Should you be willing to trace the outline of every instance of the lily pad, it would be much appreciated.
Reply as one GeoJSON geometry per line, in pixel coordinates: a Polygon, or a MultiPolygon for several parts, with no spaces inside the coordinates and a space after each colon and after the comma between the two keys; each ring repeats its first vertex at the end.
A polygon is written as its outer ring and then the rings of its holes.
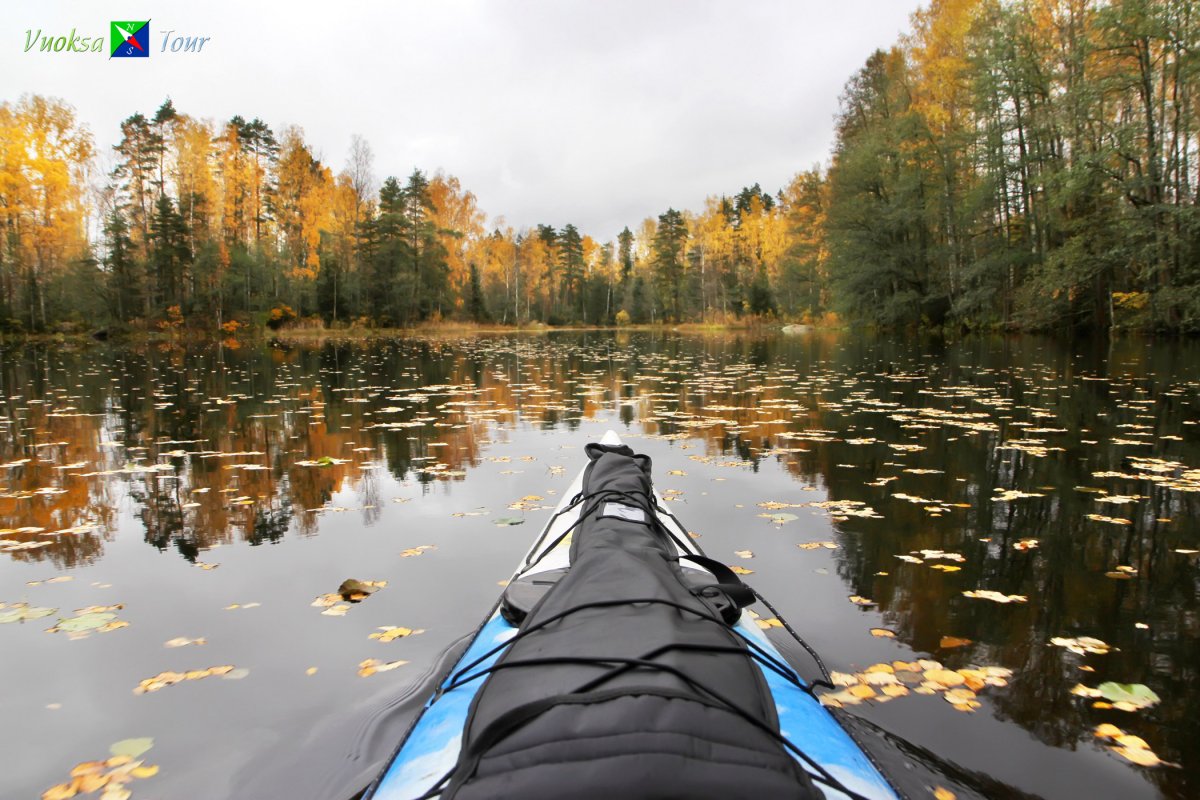
{"type": "Polygon", "coordinates": [[[521,517],[501,517],[493,520],[493,524],[500,526],[514,526],[523,524],[526,520],[521,517]]]}
{"type": "Polygon", "coordinates": [[[1161,702],[1161,698],[1147,686],[1142,684],[1125,684],[1114,682],[1106,682],[1097,686],[1098,690],[1104,698],[1114,703],[1128,703],[1139,708],[1149,707],[1161,702]]]}
{"type": "Polygon", "coordinates": [[[153,747],[154,740],[150,737],[143,737],[139,738],[132,738],[119,741],[110,746],[110,753],[114,756],[127,756],[135,759],[143,754],[153,747]]]}
{"type": "Polygon", "coordinates": [[[30,607],[23,604],[20,604],[14,607],[0,611],[0,624],[18,622],[46,617],[56,612],[58,609],[45,607],[30,607]]]}
{"type": "Polygon", "coordinates": [[[71,633],[95,630],[111,622],[117,618],[116,613],[106,612],[100,613],[88,613],[72,618],[62,619],[50,630],[61,631],[71,633]]]}

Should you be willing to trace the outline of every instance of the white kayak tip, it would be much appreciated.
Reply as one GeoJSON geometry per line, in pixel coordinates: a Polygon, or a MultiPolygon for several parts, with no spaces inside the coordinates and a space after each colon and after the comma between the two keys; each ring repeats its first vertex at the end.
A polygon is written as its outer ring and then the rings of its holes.
{"type": "Polygon", "coordinates": [[[622,442],[618,434],[613,430],[609,429],[604,435],[600,441],[600,444],[608,446],[620,446],[622,442]]]}

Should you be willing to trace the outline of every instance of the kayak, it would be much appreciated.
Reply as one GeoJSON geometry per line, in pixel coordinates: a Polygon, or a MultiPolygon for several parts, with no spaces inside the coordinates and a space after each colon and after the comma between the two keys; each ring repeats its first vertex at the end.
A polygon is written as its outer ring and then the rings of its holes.
{"type": "Polygon", "coordinates": [[[416,798],[683,798],[778,797],[895,800],[898,793],[837,719],[818,701],[798,670],[766,636],[750,606],[763,600],[725,565],[706,557],[652,486],[650,458],[632,451],[611,431],[584,449],[589,459],[514,572],[497,604],[410,727],[384,771],[367,790],[363,800],[412,800],[416,798]]]}

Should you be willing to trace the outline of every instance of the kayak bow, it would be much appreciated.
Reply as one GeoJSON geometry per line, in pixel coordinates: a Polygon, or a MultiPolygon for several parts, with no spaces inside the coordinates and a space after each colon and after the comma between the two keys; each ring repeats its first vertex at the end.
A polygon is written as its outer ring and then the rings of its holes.
{"type": "Polygon", "coordinates": [[[503,596],[407,733],[385,771],[364,796],[372,800],[409,800],[413,798],[554,797],[568,789],[572,797],[814,797],[895,800],[896,792],[846,731],[824,707],[747,611],[756,596],[724,565],[706,558],[650,484],[648,457],[636,455],[612,431],[586,449],[589,459],[514,573],[503,596]]]}

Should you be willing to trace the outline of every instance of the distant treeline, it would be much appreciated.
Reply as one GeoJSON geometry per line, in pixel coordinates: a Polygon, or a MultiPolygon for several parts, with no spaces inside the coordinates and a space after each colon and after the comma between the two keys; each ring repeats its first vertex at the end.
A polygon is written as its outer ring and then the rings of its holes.
{"type": "Polygon", "coordinates": [[[889,51],[874,53],[844,89],[831,166],[802,172],[775,193],[754,186],[708,200],[700,212],[669,210],[601,241],[569,224],[517,230],[488,220],[456,178],[438,173],[376,179],[370,145],[356,136],[341,173],[320,162],[296,126],[274,131],[259,119],[202,120],[177,111],[169,99],[149,117],[137,112],[124,121],[112,154],[98,154],[90,133],[63,101],[32,95],[0,105],[0,326],[8,331],[305,324],[407,326],[438,319],[515,324],[726,322],[746,317],[806,321],[843,317],[881,325],[1041,329],[1129,327],[1186,330],[1200,329],[1200,110],[1196,95],[1200,28],[1189,0],[935,0],[913,18],[913,32],[889,51]]]}
{"type": "Polygon", "coordinates": [[[1200,329],[1200,215],[1197,208],[1200,160],[1200,9],[1192,0],[937,0],[913,18],[913,33],[888,52],[876,52],[847,84],[837,125],[837,145],[826,181],[825,266],[835,299],[845,310],[879,323],[947,322],[965,326],[1010,326],[1029,329],[1133,327],[1190,330],[1200,329]]]}

